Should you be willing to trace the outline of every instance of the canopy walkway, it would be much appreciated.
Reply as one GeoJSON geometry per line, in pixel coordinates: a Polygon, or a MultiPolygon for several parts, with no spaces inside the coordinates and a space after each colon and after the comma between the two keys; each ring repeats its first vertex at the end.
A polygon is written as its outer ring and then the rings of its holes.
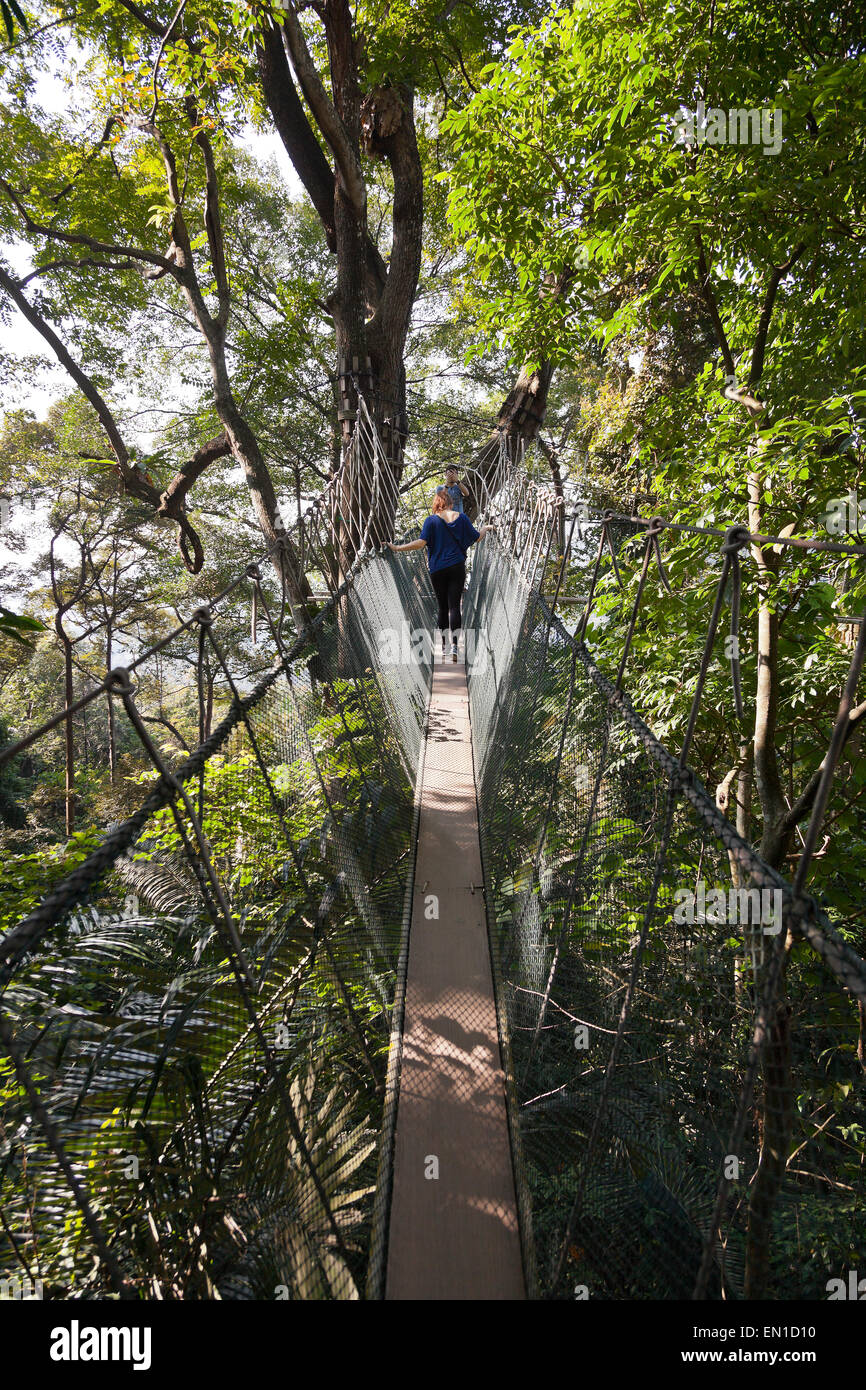
{"type": "Polygon", "coordinates": [[[805,888],[863,658],[863,625],[794,882],[782,878],[743,840],[689,767],[690,748],[729,586],[735,633],[744,532],[708,536],[719,576],[684,743],[676,756],[653,735],[624,693],[630,645],[654,567],[664,580],[658,521],[607,515],[585,522],[598,547],[576,635],[555,614],[576,517],[562,555],[562,506],[500,442],[478,503],[500,530],[476,546],[465,608],[466,663],[433,664],[431,596],[421,564],[382,551],[382,540],[417,527],[363,408],[342,475],[290,531],[311,590],[330,597],[290,641],[285,591],[275,599],[258,564],[159,644],[0,754],[3,762],[51,748],[78,709],[110,696],[151,770],[141,803],[125,819],[48,863],[41,894],[0,942],[0,1096],[0,1246],[4,1275],[44,1280],[45,1297],[202,1298],[743,1298],[762,1260],[762,1289],[772,1298],[822,1297],[830,1270],[773,1258],[797,1239],[863,1260],[864,1132],[849,1124],[847,1143],[861,1146],[860,1186],[825,1184],[796,1162],[790,1115],[816,1144],[835,1088],[862,1101],[866,966],[805,888]],[[191,639],[197,652],[199,744],[187,757],[165,751],[148,710],[147,663],[187,660],[191,639]],[[638,538],[641,554],[633,605],[622,604],[622,661],[613,678],[598,668],[586,635],[602,565],[620,574],[638,538]],[[708,910],[677,920],[678,893],[704,882],[779,905],[778,914],[737,925],[708,910]],[[206,655],[224,678],[223,718],[207,729],[201,673],[206,655]],[[248,593],[255,615],[244,667],[223,641],[248,593]],[[792,1027],[782,1056],[773,1020],[808,993],[809,1029],[792,1027]],[[363,476],[367,504],[350,503],[363,476]]]}
{"type": "Polygon", "coordinates": [[[387,1298],[519,1298],[525,1295],[505,1096],[487,932],[465,667],[449,663],[435,667],[420,777],[419,824],[403,1026],[399,1041],[400,1056],[392,1199],[389,1216],[387,1298]]]}

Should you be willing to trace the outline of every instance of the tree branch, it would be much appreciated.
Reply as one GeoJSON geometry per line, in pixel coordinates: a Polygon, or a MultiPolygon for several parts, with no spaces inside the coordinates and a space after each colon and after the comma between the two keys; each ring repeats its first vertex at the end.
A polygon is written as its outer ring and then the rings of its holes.
{"type": "Polygon", "coordinates": [[[32,281],[47,273],[59,269],[96,269],[123,270],[136,268],[131,260],[122,261],[99,260],[87,257],[76,260],[59,258],[37,267],[22,278],[19,282],[19,287],[23,289],[32,281]]]}
{"type": "Polygon", "coordinates": [[[159,105],[158,84],[158,72],[167,45],[172,33],[180,19],[186,6],[187,0],[181,0],[178,8],[168,27],[163,34],[153,68],[152,78],[153,101],[150,113],[150,121],[154,119],[159,105]]]}
{"type": "Polygon", "coordinates": [[[324,227],[330,250],[335,250],[334,227],[334,174],[310,125],[296,90],[289,67],[281,34],[271,25],[257,49],[258,66],[263,89],[277,131],[324,227]]]}
{"type": "MultiPolygon", "coordinates": [[[[803,792],[784,817],[782,823],[782,832],[787,836],[810,812],[821,781],[822,775],[826,762],[826,756],[812,775],[803,792]]],[[[866,700],[850,711],[842,745],[842,749],[866,714],[866,700]]]]}
{"type": "Polygon", "coordinates": [[[131,14],[151,33],[160,38],[165,36],[165,25],[158,21],[153,19],[132,0],[119,0],[120,4],[131,14]]]}
{"type": "Polygon", "coordinates": [[[205,559],[200,539],[182,510],[183,499],[190,486],[210,462],[230,450],[216,448],[221,441],[215,440],[206,445],[179,472],[178,477],[185,481],[176,487],[167,505],[163,508],[163,498],[157,488],[148,481],[132,461],[113,414],[92,380],[75,361],[59,337],[21,292],[20,288],[4,269],[0,266],[0,288],[4,289],[24,317],[49,345],[59,361],[94,409],[111,444],[126,491],[149,504],[157,514],[170,516],[179,527],[178,543],[185,563],[192,573],[198,573],[205,559]]]}
{"type": "MultiPolygon", "coordinates": [[[[334,216],[335,176],[308,119],[295,87],[282,38],[277,28],[270,28],[257,49],[260,76],[264,93],[276,129],[295,169],[321,221],[329,250],[336,251],[334,216]]],[[[387,278],[387,269],[383,259],[372,239],[368,237],[366,247],[366,293],[371,313],[375,311],[387,278]]]]}
{"type": "Polygon", "coordinates": [[[752,415],[765,411],[765,403],[745,389],[731,384],[726,384],[721,393],[725,398],[745,405],[752,415]]]}
{"type": "Polygon", "coordinates": [[[193,131],[193,137],[202,154],[206,172],[205,205],[204,217],[211,260],[213,266],[219,304],[218,324],[223,327],[227,324],[230,310],[230,297],[220,210],[218,181],[212,145],[198,121],[198,115],[194,100],[188,97],[185,103],[187,112],[193,131]]]}
{"type": "Polygon", "coordinates": [[[805,242],[800,242],[786,262],[782,266],[774,268],[770,278],[757,328],[752,354],[748,383],[749,388],[753,390],[761,378],[763,371],[768,333],[773,309],[780,282],[791,269],[805,249],[805,242]]]}
{"type": "Polygon", "coordinates": [[[358,213],[363,213],[366,206],[366,189],[357,151],[353,148],[344,124],[326,91],[309,51],[303,31],[294,8],[289,4],[282,29],[291,62],[313,116],[334,157],[338,173],[347,197],[358,213]]]}
{"type": "Polygon", "coordinates": [[[696,237],[698,249],[699,287],[710,315],[727,373],[730,377],[735,377],[735,363],[710,283],[710,273],[700,233],[696,233],[696,237]]]}
{"type": "Polygon", "coordinates": [[[218,459],[231,454],[231,444],[224,430],[220,435],[212,439],[198,449],[191,459],[181,465],[172,481],[162,494],[157,509],[157,514],[168,516],[175,520],[180,521],[187,493],[207,468],[218,459]]]}
{"type": "Polygon", "coordinates": [[[35,222],[30,216],[19,197],[4,178],[0,177],[0,187],[7,195],[23,219],[27,231],[43,236],[50,240],[57,240],[74,245],[81,245],[97,253],[141,261],[161,268],[170,272],[175,269],[173,262],[158,254],[136,247],[113,245],[79,233],[64,232],[35,222]]]}
{"type": "Polygon", "coordinates": [[[94,147],[85,157],[75,174],[59,192],[51,196],[51,201],[56,204],[73,188],[79,176],[83,172],[87,165],[99,152],[106,143],[113,128],[117,121],[117,116],[108,116],[101,138],[94,147]]]}
{"type": "MultiPolygon", "coordinates": [[[[182,194],[179,186],[174,152],[159,128],[154,123],[143,118],[136,118],[135,125],[155,140],[163,157],[169,194],[173,205],[173,257],[166,262],[170,272],[182,287],[199,329],[212,352],[223,353],[228,309],[225,270],[223,263],[223,289],[220,295],[220,310],[216,319],[209,311],[199,284],[189,235],[182,209],[182,194]]],[[[222,239],[218,218],[216,224],[208,227],[208,237],[216,236],[217,254],[221,255],[222,239]]],[[[218,265],[214,264],[214,273],[218,274],[218,265]]]]}
{"type": "Polygon", "coordinates": [[[129,454],[111,410],[89,376],[76,363],[59,337],[41,315],[22,294],[18,285],[0,266],[0,288],[4,289],[28,322],[50,346],[55,355],[95,410],[114,450],[124,480],[134,494],[156,506],[159,500],[157,490],[135,476],[136,472],[130,461],[129,454]]]}

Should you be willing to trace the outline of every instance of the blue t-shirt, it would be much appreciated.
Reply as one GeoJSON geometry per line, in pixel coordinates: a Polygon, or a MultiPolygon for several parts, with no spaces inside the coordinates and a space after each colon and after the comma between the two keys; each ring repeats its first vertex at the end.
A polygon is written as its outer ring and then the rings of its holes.
{"type": "Polygon", "coordinates": [[[463,495],[458,484],[454,484],[447,489],[452,500],[452,509],[460,513],[464,513],[464,502],[463,495]]]}
{"type": "Polygon", "coordinates": [[[467,549],[479,539],[479,533],[464,513],[459,513],[453,523],[446,522],[440,514],[429,515],[422,526],[421,537],[427,544],[428,566],[431,573],[465,561],[467,549]]]}

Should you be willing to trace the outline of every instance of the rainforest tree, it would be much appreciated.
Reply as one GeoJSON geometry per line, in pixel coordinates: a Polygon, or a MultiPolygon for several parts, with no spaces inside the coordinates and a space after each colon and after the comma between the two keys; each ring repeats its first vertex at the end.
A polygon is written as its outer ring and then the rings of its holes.
{"type": "MultiPolygon", "coordinates": [[[[425,188],[440,157],[437,100],[462,101],[513,15],[498,5],[351,8],[338,0],[296,8],[255,4],[155,6],[88,0],[71,11],[50,5],[37,9],[3,56],[4,109],[0,233],[31,261],[23,275],[0,263],[0,291],[44,341],[95,411],[126,491],[175,524],[184,563],[195,573],[204,563],[201,539],[190,515],[191,493],[208,470],[227,458],[243,472],[258,525],[285,579],[299,621],[309,591],[280,514],[272,459],[250,396],[251,379],[280,371],[279,361],[249,358],[256,345],[237,334],[252,301],[262,334],[287,312],[316,339],[330,338],[332,447],[331,472],[363,391],[398,475],[408,430],[405,349],[422,266],[425,188]],[[131,369],[123,350],[145,323],[152,348],[176,363],[196,343],[207,364],[208,399],[200,430],[160,478],[141,466],[112,396],[118,377],[131,369]],[[251,125],[278,133],[317,220],[321,251],[310,248],[310,270],[294,301],[281,261],[286,229],[272,225],[269,241],[260,235],[268,194],[238,159],[237,139],[251,125]],[[41,109],[35,78],[60,55],[62,76],[74,73],[76,101],[62,116],[41,109]]],[[[549,371],[520,375],[502,410],[505,427],[532,435],[544,406],[549,371]],[[519,408],[530,394],[537,398],[532,417],[519,408]]]]}

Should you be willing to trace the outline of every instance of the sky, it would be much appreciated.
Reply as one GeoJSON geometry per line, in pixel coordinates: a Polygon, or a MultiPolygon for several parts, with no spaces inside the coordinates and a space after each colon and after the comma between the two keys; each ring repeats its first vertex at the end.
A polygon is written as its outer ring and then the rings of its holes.
{"type": "MultiPolygon", "coordinates": [[[[38,378],[19,386],[5,385],[0,396],[0,415],[12,410],[27,409],[42,417],[53,399],[69,387],[68,379],[39,334],[27,322],[17,310],[13,310],[11,320],[2,328],[4,349],[17,356],[36,355],[44,361],[45,368],[38,378]]],[[[300,197],[304,190],[277,133],[259,134],[248,126],[237,143],[263,164],[272,158],[293,197],[300,197]]],[[[38,75],[35,83],[34,102],[51,115],[67,112],[74,103],[74,87],[71,96],[68,82],[56,71],[38,75]]],[[[14,272],[22,276],[33,267],[26,245],[1,242],[0,250],[14,272]]]]}
{"type": "MultiPolygon", "coordinates": [[[[2,327],[4,351],[14,356],[37,356],[45,365],[37,375],[4,384],[0,393],[0,415],[25,408],[41,419],[55,397],[70,389],[70,380],[41,336],[13,306],[10,318],[2,327]]],[[[48,499],[22,498],[12,485],[0,499],[0,566],[26,567],[47,542],[46,518],[48,499]],[[10,548],[6,541],[12,534],[24,538],[26,543],[24,551],[10,548]]],[[[293,197],[301,196],[303,189],[279,137],[274,133],[260,134],[247,126],[238,143],[262,164],[273,159],[293,197]]],[[[58,73],[46,73],[37,78],[34,100],[47,112],[58,114],[70,108],[70,89],[58,73]]],[[[26,244],[0,242],[0,251],[13,272],[21,276],[34,267],[26,244]]],[[[7,606],[18,607],[15,594],[5,584],[3,599],[7,606]]],[[[142,435],[141,441],[147,448],[147,437],[142,435]]]]}

